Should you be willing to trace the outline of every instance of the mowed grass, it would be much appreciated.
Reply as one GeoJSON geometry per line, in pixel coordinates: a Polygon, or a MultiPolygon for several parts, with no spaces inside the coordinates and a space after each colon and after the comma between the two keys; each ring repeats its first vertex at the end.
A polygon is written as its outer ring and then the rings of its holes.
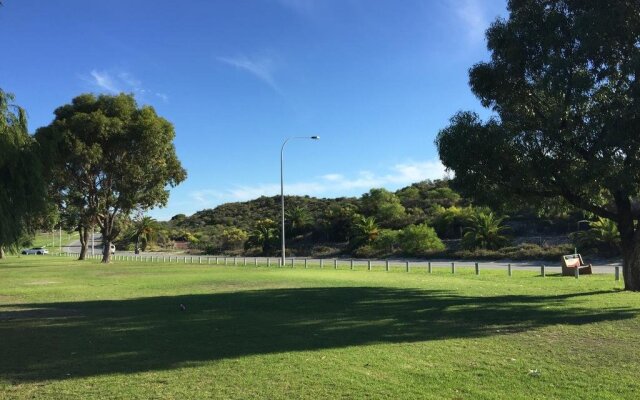
{"type": "Polygon", "coordinates": [[[0,398],[165,399],[246,398],[491,399],[592,399],[637,398],[640,388],[640,294],[623,292],[611,275],[593,275],[576,279],[556,276],[539,277],[533,272],[515,271],[511,278],[503,271],[483,271],[479,277],[461,268],[454,277],[446,270],[401,272],[332,270],[118,262],[106,266],[94,261],[78,262],[63,257],[12,257],[0,262],[0,398]]]}

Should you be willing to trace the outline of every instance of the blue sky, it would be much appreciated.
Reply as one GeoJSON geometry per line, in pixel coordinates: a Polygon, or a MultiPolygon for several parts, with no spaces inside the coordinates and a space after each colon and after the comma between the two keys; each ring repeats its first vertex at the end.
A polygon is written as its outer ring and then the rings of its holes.
{"type": "Polygon", "coordinates": [[[172,190],[168,207],[150,211],[154,217],[165,220],[178,213],[188,214],[226,202],[239,201],[279,193],[279,150],[284,139],[290,136],[321,135],[321,141],[298,140],[288,143],[285,152],[285,193],[323,197],[358,196],[376,186],[393,190],[421,180],[445,176],[433,142],[437,133],[457,110],[470,109],[486,114],[468,88],[467,70],[475,63],[488,58],[483,32],[497,16],[506,16],[505,0],[278,0],[178,1],[152,0],[66,1],[5,0],[0,12],[0,35],[3,39],[3,61],[0,65],[0,88],[16,94],[16,102],[27,109],[31,131],[52,121],[53,110],[81,93],[134,93],[141,104],[149,104],[175,125],[177,153],[189,175],[187,180],[172,190]]]}

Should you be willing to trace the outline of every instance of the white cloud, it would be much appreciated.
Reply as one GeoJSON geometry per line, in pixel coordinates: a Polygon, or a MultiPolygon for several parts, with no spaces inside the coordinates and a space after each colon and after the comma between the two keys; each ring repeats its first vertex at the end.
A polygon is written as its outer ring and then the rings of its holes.
{"type": "Polygon", "coordinates": [[[122,91],[111,76],[107,72],[103,71],[91,70],[90,74],[93,79],[89,81],[94,84],[98,87],[109,92],[114,93],[119,93],[122,91]]]}
{"type": "MultiPolygon", "coordinates": [[[[446,176],[445,167],[437,160],[409,162],[394,165],[387,174],[378,175],[370,171],[361,171],[351,178],[342,174],[332,173],[321,176],[311,182],[301,182],[285,183],[285,195],[307,195],[327,197],[334,197],[358,195],[374,187],[384,187],[392,190],[397,188],[428,179],[441,179],[446,176]]],[[[280,185],[276,183],[267,183],[250,186],[242,185],[224,190],[202,190],[191,192],[190,197],[201,207],[212,207],[224,202],[243,201],[257,198],[261,196],[272,196],[280,193],[280,185]]]]}
{"type": "Polygon", "coordinates": [[[85,81],[100,91],[105,91],[113,94],[117,94],[123,92],[130,92],[140,96],[149,95],[153,95],[159,98],[165,102],[168,102],[169,98],[165,93],[151,92],[143,87],[142,82],[129,72],[123,71],[111,71],[102,70],[102,71],[94,69],[90,72],[89,77],[80,77],[85,81]]]}
{"type": "Polygon", "coordinates": [[[243,71],[247,72],[266,84],[279,93],[280,90],[274,78],[274,63],[272,59],[268,57],[250,59],[244,55],[236,57],[218,57],[217,59],[222,62],[243,71]]]}
{"type": "Polygon", "coordinates": [[[451,0],[450,3],[455,10],[457,16],[464,24],[467,31],[468,38],[472,43],[482,42],[484,39],[485,32],[490,23],[487,17],[485,8],[483,6],[482,0],[451,0]]]}

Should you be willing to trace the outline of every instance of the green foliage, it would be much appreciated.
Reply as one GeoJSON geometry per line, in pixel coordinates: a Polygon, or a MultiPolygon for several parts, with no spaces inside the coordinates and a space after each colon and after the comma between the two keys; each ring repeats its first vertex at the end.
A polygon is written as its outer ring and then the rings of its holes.
{"type": "Polygon", "coordinates": [[[148,245],[155,240],[160,229],[158,222],[150,216],[141,216],[138,220],[133,222],[133,235],[135,238],[136,243],[136,247],[142,249],[140,250],[145,251],[148,245]]]}
{"type": "Polygon", "coordinates": [[[21,108],[12,104],[13,96],[0,89],[0,259],[4,248],[15,249],[28,236],[33,232],[33,226],[47,214],[44,189],[45,185],[41,172],[42,167],[38,157],[35,143],[28,133],[27,129],[26,112],[21,108]]]}
{"type": "Polygon", "coordinates": [[[560,261],[562,256],[573,252],[573,247],[570,245],[540,246],[536,244],[527,243],[516,246],[503,247],[503,248],[496,250],[480,249],[456,251],[447,255],[451,257],[472,260],[498,260],[502,259],[513,260],[545,260],[554,262],[560,265],[560,261]]]}
{"type": "Polygon", "coordinates": [[[310,226],[312,220],[311,215],[307,209],[301,206],[294,206],[288,208],[285,213],[285,226],[289,234],[294,236],[299,235],[305,233],[310,226]]]}
{"type": "Polygon", "coordinates": [[[467,226],[472,217],[477,211],[472,207],[462,207],[452,206],[447,208],[437,205],[433,209],[432,220],[432,224],[438,233],[440,237],[447,238],[459,238],[462,236],[464,227],[467,226]]]}
{"type": "Polygon", "coordinates": [[[407,255],[412,255],[416,256],[428,254],[429,252],[440,251],[445,249],[444,245],[437,235],[433,228],[425,224],[421,224],[419,225],[410,225],[402,229],[399,234],[399,242],[402,252],[407,255]]]}
{"type": "MultiPolygon", "coordinates": [[[[174,186],[185,180],[186,174],[177,158],[173,142],[175,134],[172,124],[157,115],[151,106],[138,107],[132,95],[121,94],[116,96],[83,94],[73,99],[72,103],[55,109],[55,120],[46,127],[38,129],[36,136],[47,159],[51,160],[51,172],[56,190],[62,203],[73,204],[83,217],[84,223],[98,222],[104,240],[109,243],[117,238],[119,233],[117,222],[119,215],[127,215],[135,209],[146,209],[167,204],[169,193],[167,186],[174,186]]],[[[103,261],[108,262],[109,252],[105,251],[103,261]]]]}
{"type": "Polygon", "coordinates": [[[636,234],[640,213],[637,207],[640,191],[640,143],[637,132],[640,128],[640,104],[637,100],[640,89],[638,66],[640,62],[640,3],[636,1],[579,1],[513,0],[509,2],[509,19],[496,19],[487,32],[487,43],[492,59],[472,66],[469,74],[471,89],[484,106],[492,109],[495,115],[485,123],[473,112],[460,112],[452,118],[449,126],[439,132],[436,142],[443,165],[455,172],[454,185],[464,194],[492,204],[518,199],[533,202],[548,198],[560,198],[574,207],[617,222],[624,251],[625,289],[640,291],[640,235],[636,234]],[[473,149],[473,156],[469,156],[468,149],[473,149]]]}
{"type": "Polygon", "coordinates": [[[437,180],[435,181],[422,181],[401,189],[396,192],[397,197],[399,198],[402,204],[407,210],[411,208],[418,208],[429,214],[431,209],[437,206],[447,208],[458,205],[463,201],[460,195],[450,188],[448,180],[437,180]]]}
{"type": "Polygon", "coordinates": [[[620,235],[615,222],[604,218],[599,218],[595,221],[589,223],[589,230],[576,232],[571,235],[574,245],[578,248],[580,252],[587,251],[592,251],[605,256],[613,256],[620,255],[621,245],[620,235]]]}
{"type": "Polygon", "coordinates": [[[399,198],[395,194],[384,189],[371,189],[369,192],[364,194],[360,200],[361,206],[361,213],[366,216],[373,217],[379,222],[381,226],[391,228],[401,226],[406,218],[406,211],[399,198]]]}
{"type": "Polygon", "coordinates": [[[246,243],[245,247],[249,248],[252,247],[261,247],[263,255],[273,255],[278,247],[278,241],[280,237],[277,224],[272,220],[267,218],[257,221],[254,228],[250,234],[246,243]]]}
{"type": "Polygon", "coordinates": [[[390,254],[394,253],[397,249],[399,245],[400,241],[400,231],[396,230],[385,229],[381,229],[377,237],[373,243],[373,247],[381,253],[384,254],[390,254]]]}
{"type": "Polygon", "coordinates": [[[502,234],[508,229],[503,225],[504,217],[497,217],[491,212],[477,212],[470,217],[462,241],[462,247],[466,249],[481,249],[496,250],[508,243],[508,238],[502,234]]]}
{"type": "Polygon", "coordinates": [[[223,230],[221,235],[222,241],[222,246],[224,250],[229,250],[233,249],[242,248],[249,237],[248,233],[241,229],[234,227],[229,227],[224,229],[223,230]]]}
{"type": "Polygon", "coordinates": [[[353,226],[354,232],[353,231],[352,245],[356,246],[365,245],[363,244],[369,245],[375,241],[380,233],[380,229],[374,217],[368,217],[360,215],[356,215],[353,226]]]}

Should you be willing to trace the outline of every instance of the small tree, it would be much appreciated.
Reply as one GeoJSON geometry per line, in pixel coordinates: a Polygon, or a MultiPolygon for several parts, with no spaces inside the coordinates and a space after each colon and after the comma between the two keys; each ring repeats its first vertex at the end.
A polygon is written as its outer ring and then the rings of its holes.
{"type": "Polygon", "coordinates": [[[84,94],[73,99],[72,103],[55,109],[55,120],[48,126],[38,129],[36,136],[46,156],[52,161],[51,170],[58,176],[57,189],[63,203],[70,201],[69,196],[73,193],[82,193],[83,197],[78,207],[84,218],[97,223],[102,234],[104,250],[102,262],[110,262],[110,246],[119,234],[118,222],[121,215],[129,215],[135,208],[144,210],[167,204],[169,193],[167,186],[175,186],[185,179],[186,173],[176,156],[173,140],[175,136],[173,126],[166,120],[158,116],[151,106],[138,107],[132,95],[122,94],[116,96],[84,94]]]}

